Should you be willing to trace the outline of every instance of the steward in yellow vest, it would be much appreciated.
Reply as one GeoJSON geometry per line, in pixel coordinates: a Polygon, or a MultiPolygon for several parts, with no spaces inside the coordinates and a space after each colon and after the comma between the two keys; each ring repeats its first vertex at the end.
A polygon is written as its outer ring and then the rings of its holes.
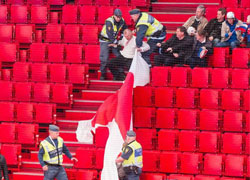
{"type": "Polygon", "coordinates": [[[68,180],[67,175],[62,165],[63,161],[63,153],[70,159],[73,161],[78,161],[76,158],[72,157],[72,156],[68,149],[65,145],[62,138],[60,137],[59,136],[59,127],[58,127],[54,125],[50,125],[49,128],[49,137],[48,137],[40,143],[40,147],[38,155],[38,158],[44,172],[44,180],[54,180],[54,178],[58,179],[59,180],[68,180]]]}
{"type": "Polygon", "coordinates": [[[122,163],[122,165],[126,175],[126,178],[129,180],[139,180],[139,177],[142,171],[143,163],[142,152],[142,148],[140,144],[136,141],[136,135],[134,131],[128,131],[127,134],[126,141],[125,139],[126,146],[122,149],[122,153],[121,156],[116,159],[116,163],[122,163]]]}

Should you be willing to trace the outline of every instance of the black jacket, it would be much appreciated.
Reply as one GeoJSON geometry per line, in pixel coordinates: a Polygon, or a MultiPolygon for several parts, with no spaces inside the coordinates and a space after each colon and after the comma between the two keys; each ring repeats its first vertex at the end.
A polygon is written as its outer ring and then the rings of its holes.
{"type": "Polygon", "coordinates": [[[1,169],[0,174],[0,180],[2,178],[2,174],[5,180],[9,180],[8,171],[6,161],[4,156],[2,155],[0,155],[0,171],[1,169]]]}
{"type": "Polygon", "coordinates": [[[213,36],[214,40],[216,37],[217,39],[221,39],[221,33],[222,23],[225,21],[219,22],[218,22],[217,18],[213,18],[215,19],[211,19],[208,23],[204,29],[207,34],[207,37],[213,36]]]}

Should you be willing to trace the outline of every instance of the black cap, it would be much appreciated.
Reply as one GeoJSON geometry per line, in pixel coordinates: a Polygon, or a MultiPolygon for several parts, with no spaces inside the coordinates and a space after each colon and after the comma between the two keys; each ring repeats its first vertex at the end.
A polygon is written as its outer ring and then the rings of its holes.
{"type": "Polygon", "coordinates": [[[114,15],[118,17],[122,17],[122,13],[120,9],[117,8],[116,10],[115,8],[114,15]]]}
{"type": "Polygon", "coordinates": [[[130,10],[129,13],[130,15],[139,14],[140,12],[140,10],[138,9],[132,9],[134,10],[130,10]]]}
{"type": "Polygon", "coordinates": [[[59,127],[55,125],[49,125],[49,129],[50,131],[59,132],[59,127]]]}
{"type": "Polygon", "coordinates": [[[135,137],[136,135],[136,133],[134,131],[130,130],[128,131],[127,132],[127,136],[130,137],[135,137]]]}

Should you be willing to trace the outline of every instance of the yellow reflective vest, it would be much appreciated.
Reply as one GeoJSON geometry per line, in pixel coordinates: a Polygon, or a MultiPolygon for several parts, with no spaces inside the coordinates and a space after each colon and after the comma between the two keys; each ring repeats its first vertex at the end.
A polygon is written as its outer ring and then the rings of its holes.
{"type": "Polygon", "coordinates": [[[58,146],[57,148],[46,139],[41,142],[41,145],[44,149],[43,161],[49,164],[51,164],[62,165],[63,159],[63,154],[62,156],[63,148],[63,139],[59,137],[58,138],[58,146]]]}
{"type": "MultiPolygon", "coordinates": [[[[127,145],[128,146],[133,150],[133,152],[129,158],[128,160],[124,160],[122,164],[123,167],[134,166],[138,166],[136,167],[142,168],[143,164],[142,157],[142,148],[140,144],[136,141],[133,141],[133,142],[127,145]]],[[[125,147],[123,151],[124,153],[126,152],[124,152],[126,148],[125,147]]]]}
{"type": "Polygon", "coordinates": [[[153,35],[154,33],[163,29],[163,25],[156,19],[150,15],[146,13],[142,12],[140,18],[136,24],[136,29],[138,29],[138,26],[143,25],[149,26],[148,27],[148,28],[145,34],[148,37],[153,35]]]}

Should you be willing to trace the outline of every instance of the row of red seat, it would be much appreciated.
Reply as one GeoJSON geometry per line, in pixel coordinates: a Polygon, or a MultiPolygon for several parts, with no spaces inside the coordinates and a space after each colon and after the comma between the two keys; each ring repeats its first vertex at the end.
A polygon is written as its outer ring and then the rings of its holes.
{"type": "Polygon", "coordinates": [[[241,7],[246,8],[248,7],[249,9],[250,5],[250,2],[247,0],[222,0],[222,2],[223,6],[227,7],[231,7],[235,8],[233,7],[239,7],[237,6],[241,7]]]}
{"type": "Polygon", "coordinates": [[[157,87],[163,86],[178,87],[206,88],[222,88],[245,89],[249,89],[249,79],[250,73],[249,69],[225,68],[197,68],[191,69],[188,67],[172,67],[174,68],[166,67],[155,67],[151,69],[151,85],[157,87]]]}
{"type": "Polygon", "coordinates": [[[72,94],[72,86],[71,84],[51,83],[43,83],[23,82],[1,81],[0,82],[0,89],[2,89],[1,94],[0,100],[3,101],[18,101],[31,102],[29,101],[36,102],[43,102],[50,103],[48,102],[54,103],[71,104],[72,102],[73,95],[72,94]]]}

